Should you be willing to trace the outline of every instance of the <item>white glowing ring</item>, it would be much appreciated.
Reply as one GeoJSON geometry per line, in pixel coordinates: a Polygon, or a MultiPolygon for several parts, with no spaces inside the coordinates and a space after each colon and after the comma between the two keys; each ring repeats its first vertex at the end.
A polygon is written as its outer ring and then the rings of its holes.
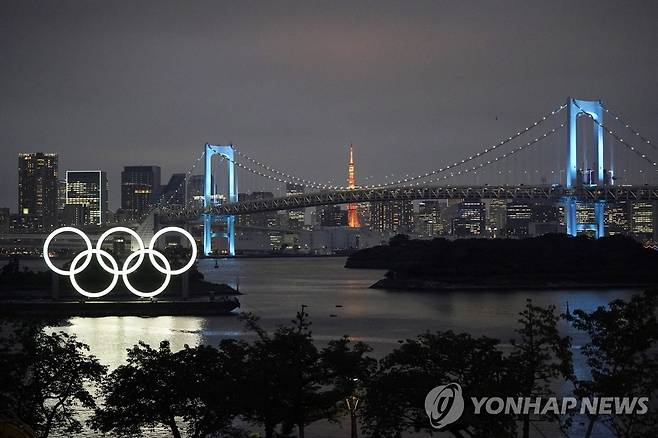
{"type": "Polygon", "coordinates": [[[172,275],[179,275],[190,269],[196,261],[197,253],[196,243],[191,234],[182,228],[174,227],[166,227],[156,233],[151,240],[149,247],[145,248],[143,241],[135,231],[125,227],[115,227],[104,232],[100,237],[94,249],[90,240],[83,231],[72,227],[63,227],[54,231],[46,238],[43,248],[44,259],[48,267],[59,275],[70,276],[72,285],[76,291],[85,296],[92,298],[100,297],[110,292],[116,285],[119,276],[121,276],[126,287],[134,294],[141,297],[152,297],[161,293],[169,285],[172,275]],[[82,237],[88,249],[81,252],[74,258],[68,271],[57,268],[49,259],[49,246],[53,238],[64,232],[72,232],[82,237]],[[171,265],[164,255],[153,248],[158,237],[167,232],[177,232],[185,236],[191,244],[192,254],[190,261],[182,268],[175,270],[171,270],[171,265]],[[155,268],[166,276],[163,285],[151,292],[143,292],[136,289],[129,282],[128,275],[137,270],[143,261],[145,254],[149,254],[149,258],[155,268]],[[81,273],[89,264],[94,253],[102,269],[114,276],[110,286],[99,292],[89,292],[80,287],[74,275],[81,273]],[[117,262],[111,254],[101,248],[104,241],[109,235],[116,232],[125,232],[135,238],[139,246],[139,250],[129,255],[124,263],[123,268],[119,270],[117,262]],[[104,262],[103,258],[110,259],[111,268],[104,262]],[[130,264],[136,257],[140,258],[131,268],[130,264]],[[77,267],[83,257],[87,257],[81,266],[77,267]],[[162,260],[163,266],[158,263],[157,258],[162,260]]]}
{"type": "Polygon", "coordinates": [[[116,268],[113,270],[107,266],[101,257],[97,257],[99,263],[104,270],[112,274],[127,275],[136,271],[143,261],[145,252],[144,244],[140,236],[132,229],[125,227],[116,227],[109,229],[102,234],[96,244],[96,249],[101,251],[104,240],[113,233],[124,232],[132,236],[138,244],[139,248],[138,252],[139,258],[132,268],[126,269],[126,265],[124,263],[124,269],[120,271],[116,268]]]}
{"type": "Polygon", "coordinates": [[[89,249],[78,254],[71,263],[71,271],[70,278],[71,284],[77,292],[87,297],[94,298],[102,297],[108,293],[116,286],[119,276],[117,262],[108,252],[97,249],[89,249]],[[113,277],[112,281],[107,288],[99,292],[89,292],[79,286],[75,276],[75,267],[83,256],[85,256],[87,252],[91,255],[96,254],[98,259],[105,257],[109,259],[113,267],[114,273],[112,273],[113,277]]]}
{"type": "MultiPolygon", "coordinates": [[[[144,252],[134,252],[128,256],[124,263],[123,270],[125,272],[133,258],[148,253],[151,259],[155,256],[161,259],[165,266],[165,271],[159,271],[166,275],[164,283],[157,289],[151,292],[143,292],[133,287],[128,278],[128,274],[123,276],[123,280],[126,287],[134,294],[141,297],[147,298],[155,296],[159,294],[166,289],[170,282],[172,273],[170,264],[164,255],[153,249],[149,248],[142,251],[144,252]]],[[[157,264],[153,263],[153,267],[160,268],[157,264]]]]}
{"type": "Polygon", "coordinates": [[[178,275],[190,269],[196,261],[197,251],[196,243],[192,235],[184,229],[177,227],[165,227],[154,234],[150,242],[149,249],[154,250],[156,240],[162,235],[168,232],[178,232],[187,238],[191,244],[192,254],[190,260],[185,266],[177,270],[170,270],[169,267],[165,268],[161,268],[159,264],[155,261],[153,252],[148,252],[152,264],[158,271],[164,274],[178,275]]]}
{"type": "Polygon", "coordinates": [[[91,251],[93,247],[90,240],[86,234],[77,228],[69,227],[62,227],[52,232],[45,240],[43,248],[43,253],[44,259],[48,267],[59,275],[74,275],[83,271],[90,263],[92,255],[91,251]],[[81,236],[88,248],[83,253],[88,253],[87,258],[83,264],[78,270],[73,269],[72,265],[70,271],[66,271],[58,268],[50,261],[49,254],[49,246],[53,238],[64,232],[71,232],[81,236]]]}

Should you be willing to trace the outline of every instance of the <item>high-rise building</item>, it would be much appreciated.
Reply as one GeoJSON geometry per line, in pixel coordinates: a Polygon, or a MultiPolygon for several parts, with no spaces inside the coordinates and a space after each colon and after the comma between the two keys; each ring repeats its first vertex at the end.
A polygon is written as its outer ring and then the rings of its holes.
{"type": "Polygon", "coordinates": [[[161,200],[164,205],[175,205],[182,206],[186,204],[186,188],[185,183],[186,177],[186,173],[175,173],[171,175],[168,183],[162,191],[161,200]]]}
{"type": "Polygon", "coordinates": [[[484,236],[486,232],[486,207],[484,203],[480,201],[465,200],[458,205],[457,210],[457,216],[453,220],[453,234],[460,237],[475,236],[484,236]]]}
{"type": "Polygon", "coordinates": [[[59,180],[58,183],[58,199],[57,203],[58,217],[61,217],[61,213],[62,213],[66,204],[66,196],[67,188],[66,181],[65,179],[63,180],[59,180]]]}
{"type": "MultiPolygon", "coordinates": [[[[187,198],[186,198],[188,202],[194,202],[198,205],[203,205],[204,199],[205,175],[192,175],[188,177],[187,184],[187,198]]],[[[214,177],[215,176],[211,175],[211,185],[214,185],[214,177]]]]}
{"type": "Polygon", "coordinates": [[[337,227],[344,226],[348,225],[348,210],[344,210],[338,205],[330,205],[321,207],[320,212],[320,225],[323,227],[337,227]]]}
{"type": "Polygon", "coordinates": [[[8,232],[10,227],[10,216],[11,218],[10,209],[8,208],[0,208],[0,232],[8,232]]]}
{"type": "Polygon", "coordinates": [[[507,199],[492,199],[489,204],[489,213],[488,217],[489,221],[489,227],[492,237],[498,237],[502,236],[506,223],[507,215],[507,199]]]}
{"type": "Polygon", "coordinates": [[[418,209],[417,219],[415,222],[415,228],[417,233],[426,237],[434,237],[445,234],[445,226],[442,216],[442,212],[445,206],[445,203],[438,200],[427,200],[419,202],[418,209]]]}
{"type": "Polygon", "coordinates": [[[372,214],[371,209],[371,203],[358,203],[359,220],[362,227],[371,228],[371,218],[372,214]]]}
{"type": "MultiPolygon", "coordinates": [[[[279,220],[276,210],[267,212],[244,214],[237,216],[237,225],[261,228],[279,228],[279,220]]],[[[238,200],[241,201],[262,200],[275,198],[272,192],[257,191],[259,192],[245,193],[238,193],[238,200]]]]}
{"type": "Polygon", "coordinates": [[[528,235],[533,237],[551,233],[563,233],[566,231],[565,227],[560,224],[560,211],[558,207],[549,203],[536,203],[532,205],[531,218],[528,229],[528,235]]]}
{"type": "Polygon", "coordinates": [[[86,208],[85,218],[83,220],[84,225],[101,225],[106,222],[106,216],[108,209],[108,196],[107,177],[104,171],[96,170],[98,171],[66,171],[66,205],[84,205],[86,208]]]}
{"type": "MultiPolygon", "coordinates": [[[[305,209],[292,209],[287,211],[287,218],[288,228],[292,230],[300,230],[304,227],[305,213],[305,209]]],[[[299,195],[304,193],[304,186],[299,184],[287,183],[286,186],[286,196],[290,196],[299,195]]]]}
{"type": "Polygon", "coordinates": [[[557,207],[553,205],[537,203],[537,204],[532,205],[531,212],[531,221],[537,223],[546,223],[559,222],[559,211],[557,207]]]}
{"type": "Polygon", "coordinates": [[[371,229],[376,231],[407,232],[412,231],[414,223],[413,219],[413,202],[404,200],[402,201],[389,201],[385,202],[371,203],[371,229]]]}
{"type": "Polygon", "coordinates": [[[135,219],[139,219],[149,211],[152,205],[156,203],[159,198],[161,179],[160,175],[161,171],[159,166],[126,166],[121,174],[121,209],[125,211],[128,217],[135,219]]]}
{"type": "Polygon", "coordinates": [[[654,207],[653,203],[644,201],[640,201],[636,202],[633,202],[631,208],[631,232],[636,239],[645,240],[649,240],[653,239],[654,229],[655,231],[654,220],[654,207]]]}
{"type": "MultiPolygon", "coordinates": [[[[353,147],[350,143],[349,152],[348,172],[347,185],[347,189],[354,189],[356,185],[355,166],[353,154],[353,147]]],[[[360,221],[358,210],[358,204],[348,204],[347,207],[348,216],[347,223],[348,227],[353,228],[357,228],[361,226],[360,221]]]]}
{"type": "Polygon", "coordinates": [[[604,213],[605,229],[606,235],[626,234],[630,234],[630,217],[629,204],[623,201],[618,203],[606,203],[604,213]]]}
{"type": "Polygon", "coordinates": [[[505,235],[512,237],[526,237],[529,233],[529,226],[532,219],[532,212],[533,206],[531,203],[523,201],[515,201],[507,204],[507,209],[505,231],[505,235]]]}
{"type": "Polygon", "coordinates": [[[19,153],[18,158],[18,214],[26,216],[33,216],[36,221],[47,227],[55,225],[57,212],[58,186],[58,155],[53,153],[19,153]]]}
{"type": "Polygon", "coordinates": [[[576,219],[578,224],[596,224],[596,218],[594,205],[590,203],[577,203],[576,208],[576,219]]]}

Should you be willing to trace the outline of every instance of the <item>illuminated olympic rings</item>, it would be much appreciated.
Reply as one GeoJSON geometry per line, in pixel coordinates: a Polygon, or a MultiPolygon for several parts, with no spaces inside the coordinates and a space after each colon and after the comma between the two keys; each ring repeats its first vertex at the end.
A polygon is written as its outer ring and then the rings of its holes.
{"type": "Polygon", "coordinates": [[[94,299],[108,294],[116,285],[121,276],[127,289],[134,294],[140,297],[153,297],[164,291],[169,284],[172,275],[179,275],[190,269],[195,262],[197,255],[196,243],[190,233],[180,227],[165,227],[154,234],[147,249],[141,238],[134,230],[124,227],[114,227],[104,232],[99,238],[94,248],[89,238],[82,230],[71,227],[62,227],[52,232],[45,240],[43,248],[43,257],[48,267],[57,274],[70,277],[71,284],[78,293],[94,299]],[[188,263],[180,269],[172,270],[169,262],[164,255],[154,249],[157,238],[168,232],[178,232],[189,240],[192,250],[192,254],[188,263]],[[52,240],[58,235],[66,232],[71,232],[80,236],[86,244],[86,249],[78,254],[73,260],[68,271],[56,267],[51,261],[49,255],[49,246],[52,240]],[[136,271],[143,261],[145,253],[149,255],[150,260],[155,269],[164,274],[165,278],[163,284],[155,290],[150,292],[144,292],[137,289],[129,282],[128,275],[136,271]],[[113,275],[113,279],[108,287],[98,292],[90,292],[80,287],[76,279],[76,275],[82,272],[89,264],[94,254],[100,266],[107,272],[113,275]],[[106,251],[102,250],[102,244],[110,234],[121,232],[129,234],[137,242],[139,249],[128,256],[124,262],[122,269],[118,268],[117,262],[111,254],[106,251]],[[136,257],[137,261],[132,265],[131,264],[136,257]],[[104,259],[110,261],[108,265],[104,259]],[[159,259],[160,263],[155,259],[159,259]]]}

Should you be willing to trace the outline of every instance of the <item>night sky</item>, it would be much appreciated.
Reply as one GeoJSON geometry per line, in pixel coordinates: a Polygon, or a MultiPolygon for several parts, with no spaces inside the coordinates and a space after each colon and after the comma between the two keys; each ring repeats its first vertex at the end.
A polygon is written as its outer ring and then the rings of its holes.
{"type": "Polygon", "coordinates": [[[658,142],[658,1],[557,1],[349,2],[94,1],[0,1],[0,173],[0,205],[16,210],[17,152],[59,152],[61,170],[106,169],[111,187],[110,207],[118,208],[120,171],[124,165],[161,164],[165,183],[171,172],[186,172],[206,142],[223,144],[231,142],[262,161],[305,178],[345,183],[348,144],[354,142],[358,176],[426,171],[480,149],[520,129],[572,96],[584,99],[602,99],[611,108],[628,118],[639,131],[658,142]]]}

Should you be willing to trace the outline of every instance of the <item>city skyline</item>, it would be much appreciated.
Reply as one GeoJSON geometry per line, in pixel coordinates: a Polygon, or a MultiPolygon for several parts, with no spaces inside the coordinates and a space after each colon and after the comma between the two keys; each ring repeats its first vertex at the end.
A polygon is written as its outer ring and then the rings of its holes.
{"type": "MultiPolygon", "coordinates": [[[[287,8],[250,4],[177,7],[175,3],[142,3],[129,10],[98,4],[67,8],[28,2],[7,2],[0,29],[0,44],[8,66],[0,74],[0,145],[9,156],[31,151],[56,152],[60,157],[60,169],[99,169],[107,172],[110,185],[115,187],[124,164],[154,164],[162,167],[164,177],[187,170],[205,142],[233,143],[263,161],[290,172],[303,168],[302,177],[339,183],[344,179],[344,144],[358,144],[362,178],[392,174],[417,173],[453,160],[527,124],[548,107],[562,103],[565,97],[600,98],[614,106],[650,138],[658,138],[656,91],[651,85],[658,68],[650,43],[656,39],[655,16],[657,6],[652,2],[578,2],[536,3],[501,9],[486,3],[464,5],[418,3],[404,8],[394,3],[364,4],[360,7],[336,2],[316,7],[290,2],[287,8]],[[587,35],[597,34],[597,45],[590,44],[587,35]],[[625,28],[624,21],[633,22],[633,29],[625,28]]],[[[16,207],[16,191],[9,185],[0,188],[0,206],[16,207]]],[[[10,181],[17,179],[13,160],[4,160],[0,168],[10,181]]],[[[119,206],[119,194],[114,188],[110,194],[110,208],[119,206]]]]}

